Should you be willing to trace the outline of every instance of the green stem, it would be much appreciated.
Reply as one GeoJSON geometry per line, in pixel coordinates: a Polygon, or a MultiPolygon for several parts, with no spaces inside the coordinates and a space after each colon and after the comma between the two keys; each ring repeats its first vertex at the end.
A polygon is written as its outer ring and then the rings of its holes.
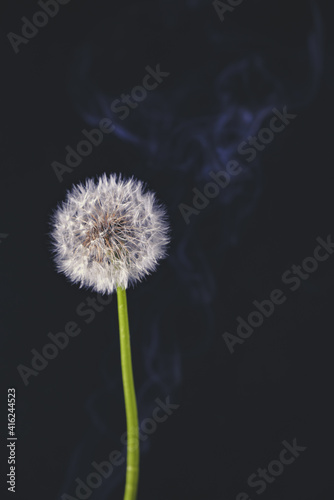
{"type": "Polygon", "coordinates": [[[118,319],[119,321],[120,345],[121,361],[123,384],[125,405],[127,426],[127,458],[126,479],[124,500],[135,500],[137,495],[139,472],[139,429],[137,409],[135,390],[133,376],[131,354],[130,337],[127,305],[126,290],[117,286],[118,319]]]}

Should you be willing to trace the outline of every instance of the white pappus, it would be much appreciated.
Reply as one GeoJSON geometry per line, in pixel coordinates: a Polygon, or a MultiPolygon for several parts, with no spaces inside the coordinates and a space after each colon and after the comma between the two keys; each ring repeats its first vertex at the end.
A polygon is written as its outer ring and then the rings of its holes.
{"type": "Polygon", "coordinates": [[[104,174],[96,181],[88,178],[84,184],[79,184],[68,191],[65,201],[60,204],[52,215],[52,227],[51,236],[55,261],[58,271],[63,273],[73,282],[83,287],[91,288],[98,293],[113,293],[118,286],[126,289],[130,285],[141,279],[155,269],[159,260],[166,256],[166,248],[170,240],[165,208],[157,203],[154,193],[146,191],[143,183],[133,178],[123,179],[115,174],[108,175],[104,174]]]}

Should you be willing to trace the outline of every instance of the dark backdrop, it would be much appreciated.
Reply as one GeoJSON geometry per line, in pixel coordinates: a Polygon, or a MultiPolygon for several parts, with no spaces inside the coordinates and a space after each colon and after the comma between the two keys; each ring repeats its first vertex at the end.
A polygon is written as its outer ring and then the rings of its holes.
{"type": "Polygon", "coordinates": [[[79,479],[86,485],[94,463],[106,461],[113,450],[125,451],[120,439],[125,430],[115,296],[107,304],[91,306],[97,294],[71,284],[55,270],[50,250],[50,214],[72,185],[89,177],[114,172],[144,180],[167,208],[173,234],[168,257],[154,274],[128,292],[134,366],[142,433],[141,473],[138,499],[304,499],[329,498],[332,493],[332,361],[334,257],[330,246],[319,252],[324,261],[309,260],[321,240],[330,240],[333,233],[333,91],[334,87],[333,10],[330,2],[248,0],[217,2],[195,0],[132,2],[71,0],[61,5],[48,4],[53,16],[34,16],[41,8],[36,1],[3,2],[1,20],[1,180],[0,210],[2,418],[1,484],[8,498],[121,500],[124,486],[124,466],[119,466],[97,487],[75,491],[79,479]],[[7,491],[7,388],[16,389],[16,494],[7,491]],[[113,102],[142,84],[148,68],[158,68],[165,76],[122,120],[120,111],[109,109],[113,102]],[[115,128],[74,167],[65,164],[66,145],[76,150],[78,143],[106,117],[115,128]],[[81,332],[43,366],[31,373],[33,356],[51,342],[48,334],[63,332],[68,322],[76,322],[81,332]],[[249,324],[249,315],[278,288],[282,304],[263,303],[269,312],[250,316],[257,326],[246,326],[236,335],[240,318],[249,324]],[[236,160],[240,170],[225,187],[207,187],[214,174],[221,178],[230,160],[236,160]],[[152,422],[157,400],[175,405],[164,422],[152,422]],[[282,131],[270,131],[273,116],[285,109],[289,116],[282,131]],[[286,444],[299,446],[292,463],[277,463],[286,444]],[[22,36],[23,18],[47,25],[27,30],[24,40],[8,33],[22,36]],[[269,466],[268,479],[247,484],[250,476],[269,466]],[[253,153],[245,152],[248,140],[261,134],[253,153]],[[204,189],[215,196],[203,198],[204,189]],[[292,265],[307,267],[292,272],[292,265]]]}

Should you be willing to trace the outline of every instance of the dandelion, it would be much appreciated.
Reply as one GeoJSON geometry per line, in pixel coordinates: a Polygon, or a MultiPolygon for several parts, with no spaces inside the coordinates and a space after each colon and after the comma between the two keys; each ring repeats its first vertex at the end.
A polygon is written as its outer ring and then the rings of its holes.
{"type": "Polygon", "coordinates": [[[145,190],[143,182],[131,178],[126,180],[113,174],[108,177],[105,173],[96,183],[93,179],[88,179],[85,184],[79,184],[67,193],[66,200],[58,206],[52,217],[52,230],[51,234],[55,262],[58,271],[64,273],[68,279],[82,287],[90,288],[97,292],[110,294],[117,290],[122,375],[127,423],[127,468],[124,500],[136,500],[139,472],[139,431],[137,409],[133,376],[126,293],[126,289],[155,270],[159,260],[166,256],[166,249],[169,242],[169,229],[164,208],[158,204],[153,193],[145,190]]]}
{"type": "Polygon", "coordinates": [[[108,178],[105,174],[95,183],[93,179],[88,179],[85,185],[80,184],[68,192],[66,200],[58,207],[53,216],[53,230],[52,235],[56,265],[59,272],[63,272],[71,281],[100,293],[113,293],[118,286],[127,289],[129,284],[133,284],[155,269],[158,261],[166,255],[166,246],[169,240],[164,208],[157,204],[153,193],[144,191],[143,182],[133,179],[123,180],[111,174],[108,178]]]}

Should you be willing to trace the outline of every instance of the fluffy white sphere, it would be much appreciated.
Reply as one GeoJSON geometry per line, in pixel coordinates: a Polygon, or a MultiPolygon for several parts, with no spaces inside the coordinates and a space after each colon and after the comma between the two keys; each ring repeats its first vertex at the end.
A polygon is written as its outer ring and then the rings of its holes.
{"type": "Polygon", "coordinates": [[[66,200],[58,206],[52,217],[52,236],[54,254],[57,270],[64,273],[71,281],[100,293],[112,293],[118,286],[126,288],[154,270],[159,260],[166,256],[166,248],[169,241],[169,229],[164,208],[158,205],[152,192],[145,192],[143,183],[132,178],[125,180],[112,174],[108,177],[104,174],[95,183],[93,179],[87,179],[85,183],[73,187],[67,194],[66,200]]]}

